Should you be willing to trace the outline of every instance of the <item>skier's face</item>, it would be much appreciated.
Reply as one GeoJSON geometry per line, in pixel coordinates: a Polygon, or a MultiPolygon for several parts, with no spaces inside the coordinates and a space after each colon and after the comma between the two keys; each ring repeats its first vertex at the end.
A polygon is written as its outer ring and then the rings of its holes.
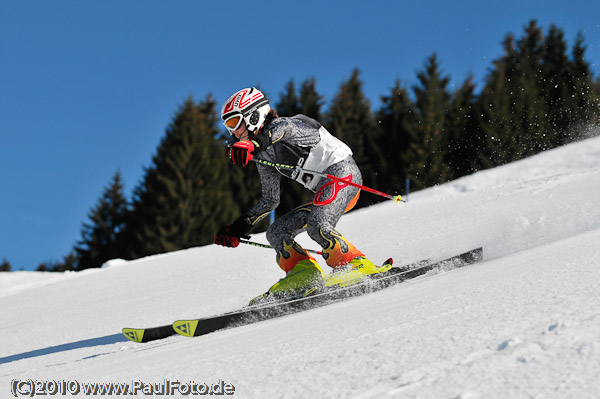
{"type": "Polygon", "coordinates": [[[247,128],[246,124],[243,120],[237,130],[232,131],[232,134],[239,140],[248,140],[249,138],[249,132],[247,128]]]}

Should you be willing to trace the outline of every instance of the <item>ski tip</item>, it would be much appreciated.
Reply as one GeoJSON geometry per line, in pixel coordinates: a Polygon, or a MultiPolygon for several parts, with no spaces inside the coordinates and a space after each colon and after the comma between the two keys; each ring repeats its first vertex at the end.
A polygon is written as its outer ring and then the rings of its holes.
{"type": "Polygon", "coordinates": [[[393,265],[393,258],[389,258],[382,264],[385,265],[393,265]]]}
{"type": "Polygon", "coordinates": [[[144,333],[144,329],[123,328],[122,331],[123,335],[128,339],[134,342],[141,343],[143,342],[144,333]]]}
{"type": "Polygon", "coordinates": [[[199,322],[198,320],[178,320],[172,324],[173,330],[177,333],[181,335],[189,337],[193,337],[195,333],[197,326],[199,322]]]}
{"type": "Polygon", "coordinates": [[[479,247],[474,249],[469,252],[470,260],[473,262],[478,262],[482,260],[483,260],[483,247],[479,247]]]}

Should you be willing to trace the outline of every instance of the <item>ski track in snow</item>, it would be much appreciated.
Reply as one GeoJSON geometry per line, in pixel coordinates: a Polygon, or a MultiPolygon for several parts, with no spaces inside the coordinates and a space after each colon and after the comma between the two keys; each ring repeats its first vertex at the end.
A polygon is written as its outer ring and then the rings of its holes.
{"type": "MultiPolygon", "coordinates": [[[[0,273],[0,397],[9,397],[12,379],[75,380],[82,382],[161,382],[165,379],[213,383],[222,379],[236,386],[235,398],[264,398],[346,397],[357,398],[595,398],[600,390],[600,165],[600,137],[596,137],[412,194],[406,204],[385,203],[347,214],[337,227],[372,259],[380,262],[393,255],[396,265],[428,257],[441,258],[483,245],[485,261],[460,269],[435,273],[374,293],[309,311],[191,339],[177,336],[144,344],[129,342],[120,333],[121,327],[145,327],[167,324],[177,319],[209,316],[241,307],[281,277],[271,251],[246,246],[233,250],[210,245],[131,261],[112,261],[103,269],[57,274],[29,272],[0,273]]],[[[304,234],[298,240],[309,249],[316,246],[304,234]]],[[[266,242],[263,233],[253,238],[266,242]]]]}

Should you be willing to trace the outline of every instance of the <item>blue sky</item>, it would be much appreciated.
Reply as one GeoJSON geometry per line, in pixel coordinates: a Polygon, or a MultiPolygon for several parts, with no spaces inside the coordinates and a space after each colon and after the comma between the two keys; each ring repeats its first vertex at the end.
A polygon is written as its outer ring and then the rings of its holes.
{"type": "Polygon", "coordinates": [[[364,91],[375,110],[380,107],[379,96],[387,95],[397,79],[409,87],[416,83],[416,73],[422,69],[426,58],[436,51],[443,72],[451,77],[452,85],[459,85],[471,73],[479,87],[493,61],[502,54],[501,41],[509,31],[519,36],[530,19],[537,19],[545,32],[552,23],[564,30],[570,47],[578,30],[583,33],[588,47],[586,57],[597,77],[600,71],[600,3],[593,1],[386,1],[226,1],[29,1],[3,0],[0,4],[0,258],[7,258],[14,270],[35,268],[42,262],[62,259],[80,238],[81,225],[118,168],[122,172],[128,196],[139,181],[177,107],[190,95],[198,101],[210,93],[220,103],[238,89],[259,83],[275,103],[287,82],[293,78],[297,84],[314,75],[318,91],[329,101],[355,68],[360,68],[364,91]]]}

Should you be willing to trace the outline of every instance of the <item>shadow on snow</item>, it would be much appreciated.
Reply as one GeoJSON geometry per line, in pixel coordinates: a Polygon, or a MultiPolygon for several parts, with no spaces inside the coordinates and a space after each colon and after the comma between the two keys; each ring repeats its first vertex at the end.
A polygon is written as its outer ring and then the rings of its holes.
{"type": "Polygon", "coordinates": [[[0,364],[8,363],[24,359],[43,356],[50,354],[84,348],[104,345],[108,345],[120,342],[130,342],[121,333],[100,337],[78,341],[55,346],[35,350],[31,351],[8,356],[6,357],[0,357],[0,364]]]}

